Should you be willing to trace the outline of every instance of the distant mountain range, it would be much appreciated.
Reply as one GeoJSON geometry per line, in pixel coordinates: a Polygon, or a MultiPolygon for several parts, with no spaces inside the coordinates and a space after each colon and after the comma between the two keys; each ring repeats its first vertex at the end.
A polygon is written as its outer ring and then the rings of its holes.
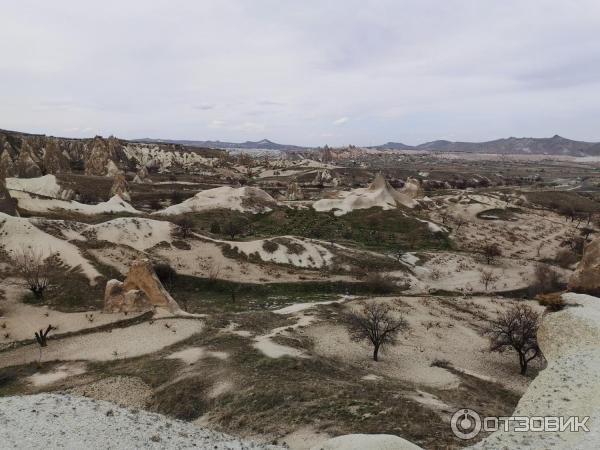
{"type": "Polygon", "coordinates": [[[136,142],[151,142],[176,144],[194,147],[212,148],[219,149],[252,149],[275,150],[283,151],[304,150],[309,149],[309,147],[305,147],[293,145],[279,144],[266,139],[258,141],[247,141],[242,143],[238,143],[218,141],[175,140],[171,139],[155,139],[146,138],[142,139],[137,139],[136,142]]]}
{"type": "Polygon", "coordinates": [[[600,155],[600,143],[595,143],[572,140],[556,135],[551,138],[517,138],[513,137],[478,143],[468,142],[455,142],[444,140],[439,140],[413,146],[392,142],[371,148],[381,149],[426,151],[439,152],[456,152],[498,154],[536,154],[580,156],[600,155]]]}
{"type": "MultiPolygon", "coordinates": [[[[523,154],[579,156],[595,156],[600,155],[600,143],[572,140],[556,135],[550,138],[518,138],[512,137],[483,142],[456,142],[444,140],[439,140],[425,143],[414,146],[408,145],[398,142],[389,142],[383,145],[373,146],[367,148],[382,150],[406,150],[440,152],[476,153],[491,154],[523,154]]],[[[169,143],[195,147],[226,149],[233,149],[291,151],[302,151],[312,149],[308,147],[276,143],[267,139],[238,143],[218,141],[175,140],[169,139],[152,139],[147,138],[135,140],[139,142],[146,142],[169,143]]]]}

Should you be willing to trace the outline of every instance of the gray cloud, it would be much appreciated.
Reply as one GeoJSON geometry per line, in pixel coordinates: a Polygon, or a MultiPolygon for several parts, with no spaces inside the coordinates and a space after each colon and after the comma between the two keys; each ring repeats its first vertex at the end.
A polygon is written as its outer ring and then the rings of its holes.
{"type": "Polygon", "coordinates": [[[90,131],[127,137],[156,137],[240,140],[268,138],[298,144],[372,144],[392,140],[414,143],[441,138],[468,140],[490,139],[510,135],[559,135],[600,141],[595,119],[600,111],[600,4],[595,0],[508,0],[501,2],[414,0],[364,2],[355,0],[283,2],[272,0],[207,0],[200,2],[131,0],[127,1],[21,0],[3,5],[0,32],[0,127],[59,135],[83,136],[90,131]],[[334,122],[347,117],[353,118],[342,127],[334,122]]]}

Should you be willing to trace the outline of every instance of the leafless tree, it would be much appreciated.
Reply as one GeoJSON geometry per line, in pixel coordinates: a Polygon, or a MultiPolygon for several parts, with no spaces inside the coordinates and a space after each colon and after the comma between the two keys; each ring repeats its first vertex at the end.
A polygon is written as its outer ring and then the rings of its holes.
{"type": "Polygon", "coordinates": [[[52,271],[52,265],[49,257],[44,257],[43,252],[24,246],[13,255],[14,266],[18,274],[25,279],[28,287],[37,300],[43,300],[44,292],[50,284],[52,271]]]}
{"type": "Polygon", "coordinates": [[[530,361],[541,355],[537,340],[537,333],[540,322],[540,315],[529,306],[522,304],[516,304],[503,313],[496,319],[484,327],[482,334],[486,336],[490,339],[490,351],[502,352],[508,349],[514,349],[518,355],[521,375],[525,375],[530,361]]]}
{"type": "Polygon", "coordinates": [[[580,231],[580,235],[587,241],[590,235],[596,232],[595,231],[593,228],[587,227],[583,227],[580,231]]]}
{"type": "Polygon", "coordinates": [[[180,236],[184,239],[186,239],[192,235],[193,231],[193,222],[189,219],[185,217],[181,218],[175,222],[178,227],[178,229],[180,236]]]}
{"type": "Polygon", "coordinates": [[[394,317],[392,308],[389,305],[371,302],[366,304],[358,311],[352,311],[345,316],[345,322],[352,340],[357,341],[369,340],[373,346],[373,357],[374,361],[378,361],[378,354],[380,349],[385,346],[396,342],[399,333],[409,329],[409,323],[402,317],[394,317]]]}
{"type": "Polygon", "coordinates": [[[489,285],[493,284],[499,280],[499,277],[495,275],[494,274],[491,270],[487,270],[484,269],[480,270],[480,282],[484,285],[486,292],[488,289],[489,285]]]}
{"type": "Polygon", "coordinates": [[[223,232],[229,235],[229,236],[232,241],[235,237],[235,236],[241,233],[243,229],[241,221],[237,220],[229,220],[224,224],[223,228],[223,232]]]}
{"type": "Polygon", "coordinates": [[[481,247],[481,251],[486,259],[487,264],[492,264],[496,258],[502,255],[502,252],[498,244],[494,243],[485,244],[481,247]]]}
{"type": "Polygon", "coordinates": [[[461,226],[462,227],[466,222],[467,221],[463,218],[459,216],[454,218],[454,221],[456,225],[456,232],[458,232],[461,226]]]}

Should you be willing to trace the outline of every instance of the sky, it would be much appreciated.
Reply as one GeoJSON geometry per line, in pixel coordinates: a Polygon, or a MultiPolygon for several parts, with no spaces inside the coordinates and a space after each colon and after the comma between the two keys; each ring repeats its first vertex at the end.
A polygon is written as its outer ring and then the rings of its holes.
{"type": "Polygon", "coordinates": [[[0,0],[0,128],[70,137],[108,136],[235,141],[268,139],[295,145],[375,145],[390,141],[416,144],[439,139],[481,141],[511,136],[548,137],[557,134],[574,139],[600,141],[600,0],[301,0],[78,0],[0,0]]]}

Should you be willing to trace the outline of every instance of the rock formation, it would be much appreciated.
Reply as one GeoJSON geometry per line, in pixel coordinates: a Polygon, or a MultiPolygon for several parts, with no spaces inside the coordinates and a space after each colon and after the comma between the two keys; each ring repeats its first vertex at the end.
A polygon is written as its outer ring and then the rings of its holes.
{"type": "Polygon", "coordinates": [[[152,182],[150,178],[149,179],[149,174],[148,169],[143,164],[139,170],[138,170],[136,175],[134,179],[134,183],[150,183],[152,182]]]}
{"type": "Polygon", "coordinates": [[[568,285],[569,289],[576,292],[581,292],[595,295],[600,294],[600,238],[596,238],[585,247],[582,259],[577,267],[576,271],[570,277],[568,285]]]}
{"type": "Polygon", "coordinates": [[[15,165],[9,153],[5,148],[0,157],[0,179],[3,179],[7,177],[14,177],[16,174],[16,170],[15,165]]]}
{"type": "Polygon", "coordinates": [[[158,278],[152,266],[151,262],[147,259],[140,259],[133,263],[124,282],[116,280],[109,280],[106,285],[104,303],[104,312],[139,312],[148,310],[158,307],[166,309],[172,313],[177,313],[181,312],[179,306],[166,290],[158,278]]]}
{"type": "Polygon", "coordinates": [[[424,197],[424,191],[421,184],[419,180],[411,177],[408,177],[403,188],[399,190],[399,192],[413,199],[416,199],[424,197]]]}
{"type": "Polygon", "coordinates": [[[102,176],[109,175],[109,169],[111,168],[111,164],[116,167],[117,153],[120,148],[119,142],[116,138],[112,137],[104,139],[100,136],[96,136],[92,142],[87,156],[84,161],[85,171],[85,175],[93,175],[102,176]]]}
{"type": "Polygon", "coordinates": [[[287,189],[286,198],[288,200],[293,201],[302,200],[304,197],[302,190],[300,186],[297,181],[294,180],[294,181],[289,184],[287,189]]]}
{"type": "Polygon", "coordinates": [[[57,140],[52,139],[48,141],[46,146],[43,158],[43,165],[46,173],[52,174],[56,174],[69,171],[69,161],[67,157],[62,152],[57,141],[57,140]]]}
{"type": "Polygon", "coordinates": [[[114,182],[111,188],[110,193],[111,198],[116,195],[120,196],[124,201],[130,202],[131,200],[128,188],[128,184],[126,179],[123,174],[117,174],[114,179],[114,182]]]}
{"type": "Polygon", "coordinates": [[[17,214],[16,206],[16,202],[12,198],[10,194],[5,185],[4,178],[0,178],[0,213],[16,216],[17,214]]]}
{"type": "Polygon", "coordinates": [[[22,178],[33,178],[41,176],[42,172],[39,166],[35,160],[33,155],[34,155],[32,147],[28,143],[24,143],[19,154],[15,167],[17,175],[22,178]]]}

